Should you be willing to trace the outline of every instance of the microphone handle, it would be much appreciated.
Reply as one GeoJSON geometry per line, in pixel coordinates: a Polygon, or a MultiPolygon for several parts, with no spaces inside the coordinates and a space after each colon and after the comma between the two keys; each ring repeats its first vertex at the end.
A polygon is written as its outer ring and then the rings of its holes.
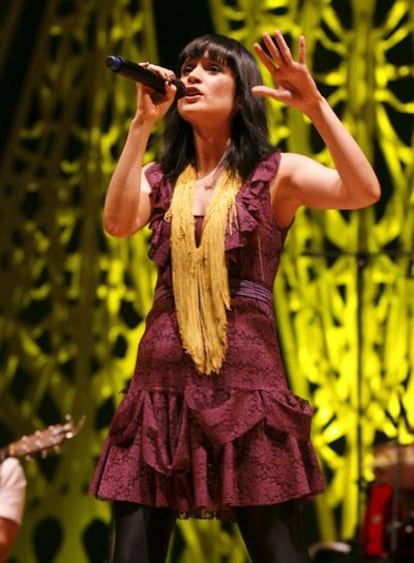
{"type": "MultiPolygon", "coordinates": [[[[161,94],[165,94],[165,81],[157,74],[149,70],[138,64],[119,56],[112,55],[107,57],[104,65],[114,72],[119,74],[124,77],[143,84],[152,88],[161,94]]],[[[185,96],[185,84],[180,80],[176,79],[171,82],[177,87],[176,99],[185,96]]]]}

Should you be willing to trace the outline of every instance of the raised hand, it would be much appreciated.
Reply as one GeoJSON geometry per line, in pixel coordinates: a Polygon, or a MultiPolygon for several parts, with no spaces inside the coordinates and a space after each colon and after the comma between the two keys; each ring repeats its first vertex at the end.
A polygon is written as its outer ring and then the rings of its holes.
{"type": "Polygon", "coordinates": [[[291,52],[281,32],[276,29],[273,41],[269,33],[263,33],[263,40],[269,54],[257,43],[254,44],[254,50],[261,61],[270,73],[274,81],[276,88],[271,88],[263,85],[255,86],[251,89],[256,95],[267,96],[307,113],[316,102],[322,97],[306,65],[306,44],[304,36],[299,37],[299,52],[297,62],[293,58],[291,52]]]}

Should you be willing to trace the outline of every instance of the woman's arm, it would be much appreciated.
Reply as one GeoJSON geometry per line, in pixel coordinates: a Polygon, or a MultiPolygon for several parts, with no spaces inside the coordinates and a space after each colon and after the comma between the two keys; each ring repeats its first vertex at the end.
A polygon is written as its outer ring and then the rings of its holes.
{"type": "MultiPolygon", "coordinates": [[[[115,169],[110,181],[104,204],[103,221],[105,230],[110,234],[117,237],[126,237],[132,235],[147,224],[150,214],[150,203],[149,199],[150,187],[145,177],[144,170],[142,164],[151,132],[156,122],[163,118],[174,100],[176,92],[176,87],[166,82],[166,96],[161,96],[142,84],[137,84],[137,109],[129,129],[126,141],[115,169]]],[[[145,65],[159,74],[167,81],[173,80],[175,76],[173,72],[154,65],[145,65]]]]}
{"type": "Polygon", "coordinates": [[[297,154],[283,153],[278,173],[272,188],[272,196],[277,219],[285,225],[290,223],[297,208],[302,205],[318,208],[354,209],[368,206],[378,200],[380,193],[379,182],[373,169],[357,143],[343,125],[319,91],[305,64],[306,49],[304,36],[300,37],[298,62],[294,61],[289,48],[280,32],[276,30],[275,35],[276,45],[268,34],[264,34],[264,41],[269,53],[268,56],[258,44],[254,46],[256,53],[272,75],[277,87],[255,86],[252,91],[259,95],[268,96],[296,108],[309,117],[325,143],[332,157],[335,168],[329,168],[310,158],[297,154]]]}

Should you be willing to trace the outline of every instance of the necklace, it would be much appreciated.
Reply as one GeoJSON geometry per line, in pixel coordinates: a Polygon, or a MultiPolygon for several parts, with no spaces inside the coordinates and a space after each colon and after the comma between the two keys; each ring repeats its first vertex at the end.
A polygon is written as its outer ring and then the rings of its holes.
{"type": "Polygon", "coordinates": [[[197,180],[198,187],[206,191],[209,191],[214,189],[218,179],[218,175],[220,171],[220,167],[218,166],[205,176],[197,180]]]}
{"type": "Polygon", "coordinates": [[[223,154],[215,168],[205,176],[201,178],[197,178],[198,187],[202,188],[203,190],[208,191],[213,190],[215,187],[222,170],[222,166],[225,154],[223,154]]]}

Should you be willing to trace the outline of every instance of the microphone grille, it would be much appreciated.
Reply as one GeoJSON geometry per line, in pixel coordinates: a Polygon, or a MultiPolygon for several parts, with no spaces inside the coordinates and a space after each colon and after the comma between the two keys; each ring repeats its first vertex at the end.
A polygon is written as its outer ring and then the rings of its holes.
{"type": "Polygon", "coordinates": [[[113,56],[108,56],[105,60],[105,66],[109,68],[114,71],[118,71],[121,68],[122,64],[122,58],[118,56],[115,56],[111,55],[113,56]]]}

